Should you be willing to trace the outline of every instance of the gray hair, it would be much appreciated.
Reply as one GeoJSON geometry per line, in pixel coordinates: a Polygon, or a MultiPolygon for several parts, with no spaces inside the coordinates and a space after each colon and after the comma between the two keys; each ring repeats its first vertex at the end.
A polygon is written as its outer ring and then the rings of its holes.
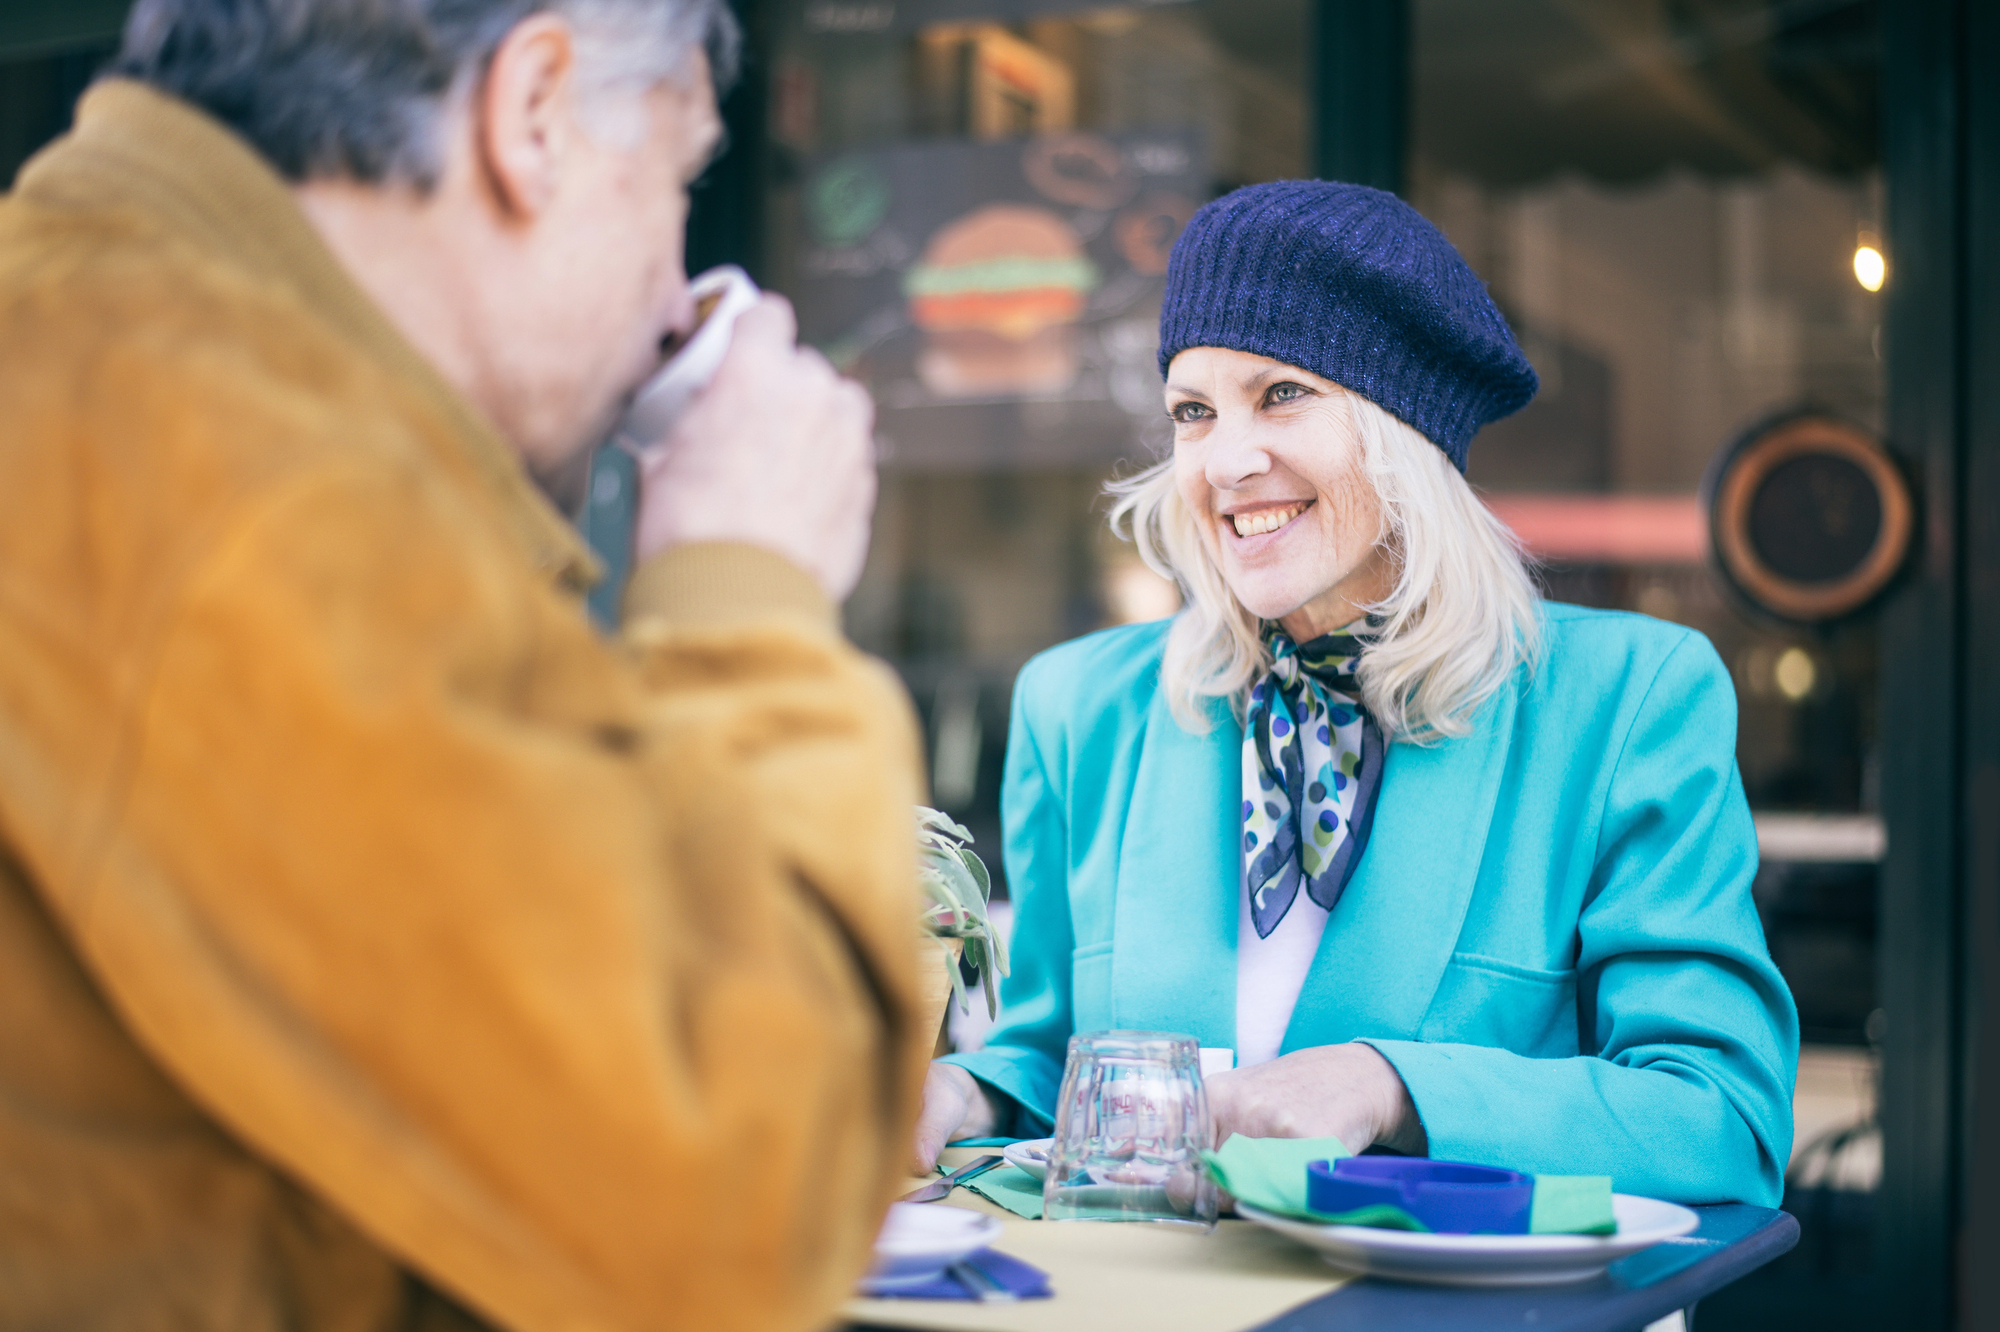
{"type": "Polygon", "coordinates": [[[568,18],[579,33],[580,64],[593,89],[650,86],[685,73],[694,50],[705,51],[718,92],[734,79],[741,48],[741,30],[724,0],[137,0],[107,75],[137,79],[199,107],[240,134],[284,177],[292,181],[334,177],[431,189],[441,172],[439,122],[447,101],[475,84],[509,31],[533,14],[548,12],[568,18]]]}

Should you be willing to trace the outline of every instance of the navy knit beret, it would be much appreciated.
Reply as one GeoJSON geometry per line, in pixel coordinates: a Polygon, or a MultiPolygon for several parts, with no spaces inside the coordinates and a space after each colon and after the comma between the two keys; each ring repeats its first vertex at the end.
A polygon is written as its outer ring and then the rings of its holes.
{"type": "Polygon", "coordinates": [[[1316,181],[1288,181],[1242,187],[1197,211],[1171,251],[1160,325],[1159,363],[1163,376],[1175,355],[1189,347],[1211,346],[1255,353],[1312,371],[1373,401],[1430,438],[1463,472],[1470,439],[1480,426],[1518,410],[1533,398],[1539,381],[1484,286],[1444,236],[1415,210],[1392,194],[1364,186],[1316,181]]]}

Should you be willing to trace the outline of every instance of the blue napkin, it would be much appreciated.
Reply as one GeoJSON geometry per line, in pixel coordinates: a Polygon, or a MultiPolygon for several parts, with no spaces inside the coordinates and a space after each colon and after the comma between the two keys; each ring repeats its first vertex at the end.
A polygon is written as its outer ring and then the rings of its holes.
{"type": "MultiPolygon", "coordinates": [[[[974,1267],[1019,1299],[1049,1298],[1052,1293],[1048,1274],[1029,1263],[991,1249],[985,1249],[964,1260],[967,1265],[974,1267]]],[[[867,1292],[871,1298],[914,1299],[971,1301],[979,1298],[978,1293],[970,1289],[947,1271],[929,1282],[899,1288],[892,1291],[867,1292]]]]}

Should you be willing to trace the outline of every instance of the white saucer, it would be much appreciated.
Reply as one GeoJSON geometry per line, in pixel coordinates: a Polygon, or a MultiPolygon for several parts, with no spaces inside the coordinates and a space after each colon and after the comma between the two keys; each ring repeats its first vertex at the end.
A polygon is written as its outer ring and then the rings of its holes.
{"type": "Polygon", "coordinates": [[[1008,1163],[1024,1171],[1038,1181],[1045,1181],[1048,1165],[1048,1155],[1053,1146],[1053,1137],[1036,1140],[1027,1140],[1006,1145],[1002,1149],[1002,1155],[1008,1163]]]}
{"type": "Polygon", "coordinates": [[[1509,1286],[1555,1284],[1586,1280],[1601,1273],[1611,1261],[1693,1231],[1700,1220],[1690,1209],[1671,1203],[1632,1195],[1613,1194],[1613,1207],[1619,1230],[1614,1235],[1464,1235],[1427,1233],[1294,1221],[1239,1202],[1237,1211],[1248,1219],[1320,1251],[1328,1263],[1354,1271],[1397,1280],[1457,1286],[1509,1286]]]}
{"type": "Polygon", "coordinates": [[[1004,1228],[999,1217],[943,1204],[891,1203],[889,1214],[875,1244],[875,1262],[859,1284],[864,1294],[886,1293],[935,1280],[948,1266],[994,1243],[1004,1228]]]}

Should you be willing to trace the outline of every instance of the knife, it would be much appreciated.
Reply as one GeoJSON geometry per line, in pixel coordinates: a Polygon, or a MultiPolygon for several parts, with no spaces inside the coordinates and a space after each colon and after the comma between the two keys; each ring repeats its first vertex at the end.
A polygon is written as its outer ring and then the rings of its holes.
{"type": "Polygon", "coordinates": [[[1004,1156],[996,1153],[980,1156],[945,1175],[902,1196],[897,1201],[913,1203],[933,1202],[944,1199],[957,1185],[983,1174],[1004,1162],[1004,1156]]]}

